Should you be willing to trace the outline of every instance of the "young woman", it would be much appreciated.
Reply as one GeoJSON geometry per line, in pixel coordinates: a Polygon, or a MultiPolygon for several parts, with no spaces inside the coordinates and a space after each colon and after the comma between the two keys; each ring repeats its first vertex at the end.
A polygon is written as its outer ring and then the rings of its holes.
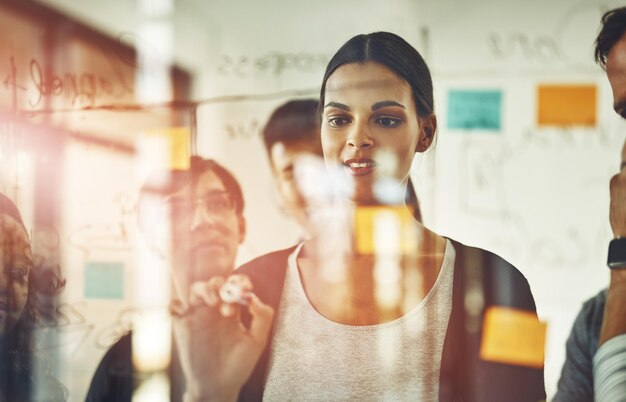
{"type": "Polygon", "coordinates": [[[403,200],[410,182],[409,173],[415,154],[424,152],[432,146],[437,126],[433,105],[433,92],[430,71],[419,53],[403,39],[391,33],[380,32],[353,37],[331,58],[323,80],[320,100],[321,116],[321,137],[325,161],[343,197],[335,203],[333,219],[318,226],[317,238],[296,247],[265,255],[241,267],[235,275],[194,286],[190,303],[198,307],[174,322],[186,344],[181,346],[189,400],[384,400],[544,401],[543,370],[510,360],[481,357],[484,317],[493,306],[536,317],[535,305],[527,281],[518,270],[494,254],[466,246],[433,233],[415,219],[405,222],[411,208],[405,206],[388,207],[403,200]],[[221,301],[219,291],[225,282],[235,283],[251,292],[246,309],[221,301]],[[375,227],[377,210],[392,218],[375,227]],[[366,234],[373,228],[388,227],[382,236],[366,234]]]}
{"type": "Polygon", "coordinates": [[[33,268],[33,258],[27,233],[19,212],[14,203],[4,195],[0,193],[0,401],[26,401],[43,399],[53,401],[65,401],[65,388],[49,374],[49,366],[40,351],[36,351],[33,343],[38,316],[35,300],[35,295],[38,291],[33,268]]]}

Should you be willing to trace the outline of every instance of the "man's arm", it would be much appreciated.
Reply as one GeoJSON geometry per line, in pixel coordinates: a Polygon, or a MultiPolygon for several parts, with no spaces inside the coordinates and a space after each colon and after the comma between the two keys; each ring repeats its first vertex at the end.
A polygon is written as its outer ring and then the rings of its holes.
{"type": "MultiPolygon", "coordinates": [[[[626,334],[626,266],[624,267],[611,270],[611,277],[604,314],[604,318],[600,336],[600,346],[610,339],[621,334],[626,334]]],[[[623,168],[621,172],[612,178],[610,184],[610,193],[611,197],[610,210],[610,221],[613,232],[615,238],[626,237],[626,168],[623,168]]]]}
{"type": "MultiPolygon", "coordinates": [[[[604,313],[599,342],[600,347],[593,360],[595,399],[599,401],[611,401],[624,400],[626,393],[626,266],[612,269],[611,276],[604,313]]],[[[626,237],[626,168],[623,167],[620,173],[611,178],[610,189],[611,198],[610,211],[610,222],[615,238],[626,237]]]]}
{"type": "Polygon", "coordinates": [[[626,400],[626,334],[622,334],[607,340],[600,348],[593,358],[595,401],[622,401],[626,400]]]}

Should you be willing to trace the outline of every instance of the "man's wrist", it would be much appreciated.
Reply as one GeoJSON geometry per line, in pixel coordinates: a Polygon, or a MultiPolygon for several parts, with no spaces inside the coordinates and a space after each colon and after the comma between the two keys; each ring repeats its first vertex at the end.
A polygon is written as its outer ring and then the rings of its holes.
{"type": "Polygon", "coordinates": [[[610,288],[618,288],[626,293],[626,269],[612,269],[610,277],[610,288]]]}

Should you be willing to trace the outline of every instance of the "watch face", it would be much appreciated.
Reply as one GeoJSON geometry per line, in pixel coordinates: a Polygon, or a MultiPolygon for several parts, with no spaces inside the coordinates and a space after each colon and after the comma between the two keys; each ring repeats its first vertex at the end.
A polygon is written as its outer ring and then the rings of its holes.
{"type": "Polygon", "coordinates": [[[618,238],[612,240],[609,245],[609,250],[608,255],[607,264],[611,269],[615,269],[626,268],[626,238],[618,238]]]}

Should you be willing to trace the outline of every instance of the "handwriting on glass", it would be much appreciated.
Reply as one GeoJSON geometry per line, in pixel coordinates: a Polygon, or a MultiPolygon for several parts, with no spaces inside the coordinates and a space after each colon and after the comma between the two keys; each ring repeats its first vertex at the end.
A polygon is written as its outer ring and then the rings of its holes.
{"type": "Polygon", "coordinates": [[[106,76],[89,72],[75,72],[65,71],[61,72],[47,71],[37,59],[31,59],[27,69],[18,67],[13,56],[8,59],[8,71],[2,82],[5,89],[11,92],[13,106],[15,110],[17,103],[17,99],[20,94],[25,94],[28,98],[28,104],[34,108],[39,107],[45,98],[63,98],[73,107],[94,107],[98,98],[110,98],[119,99],[133,94],[133,88],[125,76],[113,62],[109,63],[111,67],[111,74],[106,76]]]}

